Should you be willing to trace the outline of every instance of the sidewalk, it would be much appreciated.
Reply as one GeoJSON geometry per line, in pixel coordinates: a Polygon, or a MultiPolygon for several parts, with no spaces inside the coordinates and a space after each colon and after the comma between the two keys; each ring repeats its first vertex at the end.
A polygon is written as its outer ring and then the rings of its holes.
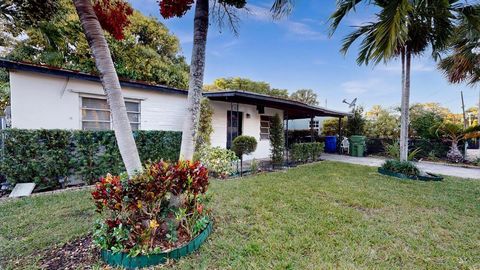
{"type": "MultiPolygon", "coordinates": [[[[418,162],[417,165],[420,169],[431,173],[458,177],[463,178],[480,179],[480,169],[468,168],[464,168],[455,166],[451,166],[439,164],[435,164],[424,162],[418,162]]],[[[364,157],[354,157],[343,155],[331,154],[323,153],[321,158],[326,160],[342,162],[375,167],[379,167],[385,160],[380,158],[364,157]]]]}

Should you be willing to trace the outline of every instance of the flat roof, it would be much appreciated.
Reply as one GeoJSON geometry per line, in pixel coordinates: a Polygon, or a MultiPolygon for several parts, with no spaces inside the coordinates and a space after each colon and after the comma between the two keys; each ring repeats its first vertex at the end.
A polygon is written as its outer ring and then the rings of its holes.
{"type": "MultiPolygon", "coordinates": [[[[285,111],[289,119],[300,119],[318,116],[337,117],[349,116],[352,113],[341,112],[307,104],[293,100],[269,96],[251,92],[238,90],[229,90],[227,91],[204,92],[203,95],[211,100],[256,105],[279,109],[285,111]]],[[[0,58],[0,67],[6,68],[10,70],[18,70],[58,76],[67,77],[96,82],[100,82],[99,75],[77,71],[70,70],[44,65],[13,61],[0,58]]],[[[158,85],[142,81],[130,80],[123,78],[119,78],[122,87],[130,87],[167,93],[187,95],[188,91],[184,89],[180,89],[162,85],[158,85]]]]}
{"type": "Polygon", "coordinates": [[[292,100],[254,93],[246,91],[236,90],[227,90],[229,91],[208,92],[204,92],[204,96],[212,100],[236,103],[248,104],[280,109],[286,112],[288,119],[303,119],[317,116],[338,117],[348,116],[352,114],[328,109],[322,107],[310,105],[300,102],[292,100]]]}

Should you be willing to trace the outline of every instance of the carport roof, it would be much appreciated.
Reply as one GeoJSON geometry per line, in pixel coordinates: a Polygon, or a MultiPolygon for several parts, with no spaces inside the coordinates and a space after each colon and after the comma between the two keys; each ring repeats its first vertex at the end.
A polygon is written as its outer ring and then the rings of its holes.
{"type": "Polygon", "coordinates": [[[350,116],[351,113],[337,111],[315,106],[292,100],[259,94],[245,91],[233,90],[228,91],[206,92],[203,95],[211,100],[254,105],[280,109],[287,113],[289,119],[303,119],[317,116],[338,117],[350,116]]]}

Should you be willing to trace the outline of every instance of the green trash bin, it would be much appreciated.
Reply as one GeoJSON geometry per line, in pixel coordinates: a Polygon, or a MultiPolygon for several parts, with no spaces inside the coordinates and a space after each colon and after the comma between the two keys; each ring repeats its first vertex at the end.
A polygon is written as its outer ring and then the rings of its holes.
{"type": "Polygon", "coordinates": [[[366,143],[365,145],[365,136],[354,135],[350,137],[350,155],[352,156],[359,157],[363,157],[364,155],[366,143]]]}

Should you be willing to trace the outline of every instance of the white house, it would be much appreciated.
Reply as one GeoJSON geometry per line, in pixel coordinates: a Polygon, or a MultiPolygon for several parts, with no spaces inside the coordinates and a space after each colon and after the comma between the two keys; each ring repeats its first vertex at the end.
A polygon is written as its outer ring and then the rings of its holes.
{"type": "MultiPolygon", "coordinates": [[[[38,65],[9,61],[0,59],[0,66],[9,69],[11,94],[11,124],[13,128],[26,129],[65,129],[104,130],[111,129],[110,112],[98,76],[90,74],[38,65]]],[[[229,147],[231,140],[239,135],[247,135],[255,137],[258,142],[257,150],[247,158],[267,158],[270,153],[269,132],[270,118],[277,114],[283,119],[299,119],[319,116],[342,117],[348,114],[308,105],[299,102],[241,91],[204,92],[204,96],[210,99],[214,112],[212,124],[214,128],[211,140],[213,146],[229,147]]],[[[120,80],[132,129],[151,130],[181,131],[186,112],[187,91],[164,86],[129,80],[120,80]]]]}

